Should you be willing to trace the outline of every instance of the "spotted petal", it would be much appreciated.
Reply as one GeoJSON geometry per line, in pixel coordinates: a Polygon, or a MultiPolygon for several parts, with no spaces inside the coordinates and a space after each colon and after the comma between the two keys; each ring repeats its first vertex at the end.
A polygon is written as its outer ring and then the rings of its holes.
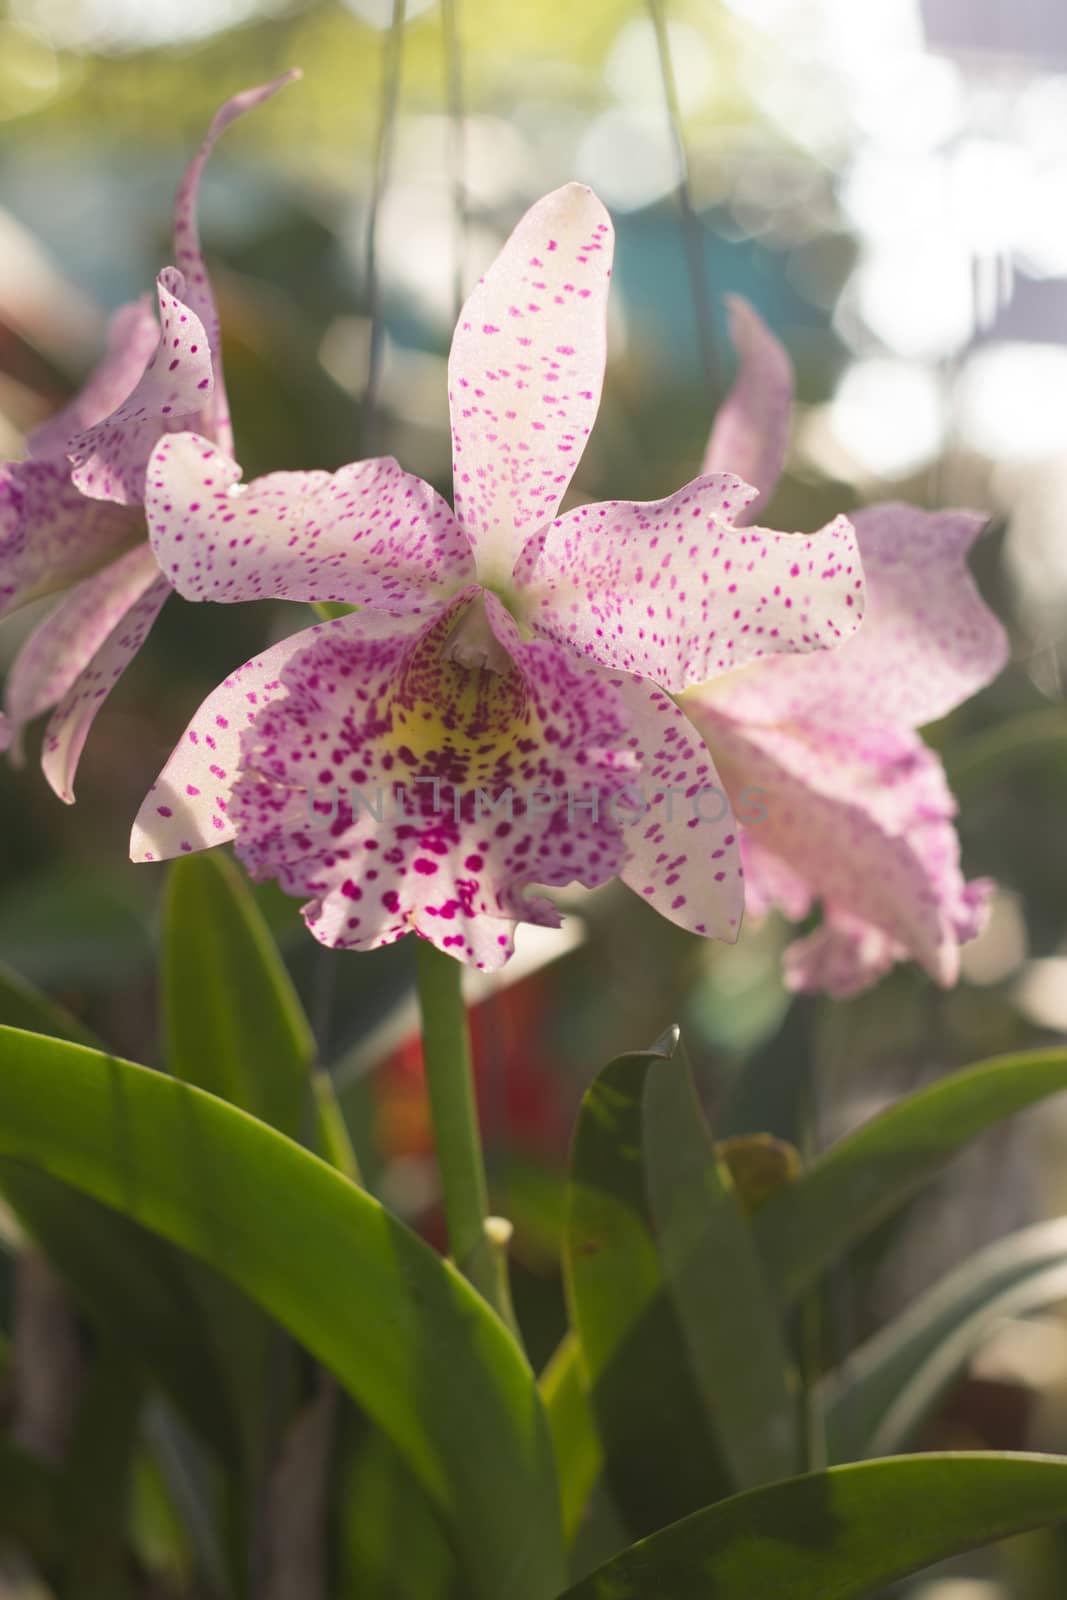
{"type": "Polygon", "coordinates": [[[30,601],[52,593],[99,567],[101,563],[129,546],[141,534],[141,515],[131,508],[88,499],[72,484],[67,462],[41,458],[0,465],[0,616],[5,616],[30,601]]]}
{"type": "Polygon", "coordinates": [[[706,745],[671,698],[648,681],[628,675],[614,678],[630,713],[630,730],[626,741],[639,767],[632,793],[623,797],[618,808],[626,823],[625,836],[630,855],[621,875],[624,881],[669,920],[696,933],[733,942],[738,936],[745,899],[738,843],[738,826],[706,745]]]}
{"type": "Polygon", "coordinates": [[[759,493],[739,521],[752,522],[773,492],[784,463],[788,444],[793,398],[793,371],[786,350],[746,300],[731,294],[726,301],[731,336],[738,356],[738,370],[735,383],[716,416],[701,469],[704,474],[731,472],[757,487],[759,493]]]}
{"type": "Polygon", "coordinates": [[[180,181],[175,201],[175,258],[187,284],[187,305],[202,325],[214,364],[215,382],[204,408],[203,430],[229,454],[233,453],[233,439],[222,373],[220,328],[217,307],[204,261],[197,220],[198,187],[206,163],[221,133],[247,111],[261,104],[290,82],[300,77],[299,70],[291,70],[264,85],[238,93],[225,103],[214,118],[203,141],[180,181]]]}
{"type": "Polygon", "coordinates": [[[160,331],[147,296],[116,310],[109,323],[107,352],[77,395],[59,412],[28,437],[27,448],[30,457],[59,461],[69,470],[67,451],[71,438],[105,418],[120,406],[135,388],[158,344],[160,331]]]}
{"type": "Polygon", "coordinates": [[[57,704],[95,655],[107,637],[158,571],[150,552],[141,545],[74,587],[37,627],[20,648],[5,680],[5,708],[12,724],[13,758],[21,764],[21,736],[25,725],[57,704]]]}
{"type": "Polygon", "coordinates": [[[555,924],[559,916],[533,886],[600,883],[617,873],[626,851],[610,800],[624,784],[633,761],[619,747],[626,718],[616,688],[544,641],[524,642],[495,597],[470,589],[416,632],[407,618],[388,636],[367,632],[363,613],[348,617],[281,668],[284,695],[272,700],[243,735],[241,778],[231,791],[229,813],[238,851],[254,877],[277,876],[286,891],[310,898],[304,916],[317,939],[336,947],[366,949],[392,942],[413,930],[469,963],[494,968],[507,959],[518,920],[555,924]],[[469,667],[460,642],[466,630],[485,641],[487,666],[469,667]]]}
{"type": "MultiPolygon", "coordinates": [[[[346,618],[319,624],[290,636],[240,666],[204,700],[141,807],[132,830],[130,853],[135,862],[157,861],[229,841],[235,834],[229,814],[229,798],[240,771],[242,734],[271,699],[283,694],[280,671],[293,657],[309,649],[320,635],[329,635],[350,621],[346,618]]],[[[362,632],[392,634],[416,623],[362,613],[358,624],[362,632]]]]}
{"type": "Polygon", "coordinates": [[[862,630],[836,651],[803,658],[777,659],[715,686],[719,709],[738,719],[757,722],[805,721],[835,723],[882,723],[915,727],[940,718],[992,680],[1004,666],[1010,650],[1004,629],[981,597],[967,566],[967,556],[984,520],[968,512],[927,512],[901,503],[887,503],[856,513],[854,523],[867,586],[867,611],[862,630]]]}
{"type": "MultiPolygon", "coordinates": [[[[938,759],[911,730],[842,726],[831,729],[800,726],[789,732],[777,727],[742,727],[693,695],[685,698],[686,711],[707,740],[734,804],[743,786],[763,789],[766,817],[758,823],[758,850],[777,856],[822,904],[827,918],[872,926],[890,942],[895,956],[905,954],[921,963],[937,982],[950,986],[958,976],[959,944],[976,934],[985,887],[965,884],[960,872],[958,843],[952,823],[956,808],[938,759]]],[[[879,974],[886,947],[877,941],[877,957],[857,966],[870,982],[879,974]]]]}
{"type": "Polygon", "coordinates": [[[554,517],[582,453],[598,410],[606,353],[605,319],[614,234],[606,211],[590,189],[572,183],[543,198],[528,211],[461,311],[448,361],[456,514],[475,549],[482,581],[506,582],[525,539],[554,517]]]}
{"type": "Polygon", "coordinates": [[[737,528],[734,519],[756,492],[736,478],[723,474],[699,478],[665,500],[647,503],[615,502],[583,506],[563,516],[531,541],[517,569],[527,614],[534,627],[612,669],[638,673],[674,693],[770,653],[819,650],[839,644],[859,627],[863,609],[863,582],[853,529],[842,516],[813,536],[737,528]]]}
{"type": "Polygon", "coordinates": [[[274,473],[239,488],[240,467],[195,433],[162,438],[152,460],[145,494],[150,537],[161,567],[188,600],[238,601],[269,597],[311,601],[333,600],[374,607],[399,614],[431,609],[472,575],[473,563],[468,545],[445,502],[427,483],[401,470],[390,457],[347,465],[335,474],[319,471],[274,473]]]}
{"type": "Polygon", "coordinates": [[[157,346],[136,386],[120,406],[103,419],[71,437],[68,448],[74,484],[87,496],[129,505],[144,499],[145,471],[153,448],[163,430],[197,417],[211,397],[214,382],[211,355],[202,322],[185,302],[186,287],[181,273],[168,266],[157,279],[160,326],[157,346]]]}
{"type": "Polygon", "coordinates": [[[117,582],[112,597],[114,621],[105,638],[63,695],[46,728],[42,753],[42,770],[53,791],[68,804],[74,801],[73,783],[80,756],[92,724],[104,701],[138,651],[172,589],[160,574],[148,548],[142,545],[125,556],[120,577],[128,582],[124,587],[117,582]]]}

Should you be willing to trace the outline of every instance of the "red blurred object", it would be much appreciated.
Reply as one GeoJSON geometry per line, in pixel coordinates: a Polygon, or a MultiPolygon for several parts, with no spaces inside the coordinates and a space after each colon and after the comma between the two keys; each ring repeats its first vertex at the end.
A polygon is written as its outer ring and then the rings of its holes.
{"type": "MultiPolygon", "coordinates": [[[[543,1025],[545,1017],[552,1014],[551,980],[540,972],[510,986],[469,1012],[479,1114],[486,1149],[524,1154],[556,1167],[566,1156],[576,1099],[553,1066],[543,1025]]],[[[380,1151],[388,1159],[432,1155],[433,1145],[424,1076],[421,1042],[417,1034],[385,1060],[377,1075],[377,1131],[380,1151]]]]}

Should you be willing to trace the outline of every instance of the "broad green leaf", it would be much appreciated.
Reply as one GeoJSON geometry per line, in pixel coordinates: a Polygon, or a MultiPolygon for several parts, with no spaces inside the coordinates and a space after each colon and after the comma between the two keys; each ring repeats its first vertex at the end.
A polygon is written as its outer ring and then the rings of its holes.
{"type": "Polygon", "coordinates": [[[602,1452],[583,1371],[581,1348],[574,1332],[568,1331],[539,1379],[540,1394],[546,1410],[553,1442],[565,1538],[571,1545],[603,1464],[602,1452]]]}
{"type": "Polygon", "coordinates": [[[633,1532],[648,1532],[733,1491],[728,1469],[696,1390],[677,1317],[663,1276],[645,1182],[642,1143],[642,1110],[647,1074],[662,1055],[651,1052],[620,1057],[602,1071],[583,1099],[574,1140],[564,1240],[564,1263],[571,1317],[581,1345],[583,1371],[604,1454],[607,1479],[620,1511],[633,1532]]]}
{"type": "MultiPolygon", "coordinates": [[[[170,868],[165,899],[162,951],[162,1005],[165,1062],[174,1076],[219,1096],[295,1138],[309,1109],[314,1040],[294,988],[264,920],[236,866],[216,850],[179,858],[170,868]]],[[[253,1500],[264,1492],[277,1431],[284,1423],[293,1386],[291,1358],[270,1318],[231,1282],[188,1260],[184,1273],[200,1311],[201,1326],[238,1425],[245,1480],[253,1500]]],[[[254,1503],[247,1508],[251,1518],[261,1514],[254,1503]]]]}
{"type": "Polygon", "coordinates": [[[909,1456],[841,1467],[752,1490],[712,1506],[639,1543],[566,1592],[562,1600],[760,1600],[861,1600],[896,1580],[954,1554],[1027,1530],[1062,1522],[1067,1504],[1067,1460],[1052,1457],[975,1454],[909,1456]]]}
{"type": "Polygon", "coordinates": [[[167,887],[163,952],[163,989],[167,1067],[174,1075],[218,1095],[293,1137],[299,1135],[316,1045],[295,990],[259,910],[234,864],[216,850],[180,858],[171,866],[167,887]]]}
{"type": "Polygon", "coordinates": [[[901,1100],[831,1147],[794,1183],[770,1198],[751,1221],[771,1285],[784,1303],[790,1303],[812,1286],[827,1267],[897,1209],[971,1139],[1010,1115],[1067,1088],[1067,1051],[1044,1051],[999,1057],[959,1071],[901,1100]]]}
{"type": "Polygon", "coordinates": [[[740,1484],[783,1475],[796,1468],[795,1403],[788,1389],[786,1352],[777,1313],[754,1257],[746,1225],[713,1147],[683,1061],[667,1060],[668,1050],[622,1057],[603,1070],[583,1101],[574,1145],[565,1242],[565,1261],[572,1314],[612,1492],[631,1529],[646,1532],[731,1492],[740,1484]]]}
{"type": "Polygon", "coordinates": [[[481,1600],[551,1600],[563,1581],[562,1541],[549,1433],[532,1375],[512,1337],[460,1275],[373,1199],[309,1152],[224,1102],[179,1081],[83,1048],[3,1028],[0,1032],[0,1168],[10,1163],[49,1172],[169,1239],[234,1279],[331,1371],[402,1452],[450,1528],[471,1596],[481,1600]]]}
{"type": "Polygon", "coordinates": [[[57,1483],[54,1471],[41,1463],[7,1438],[0,1437],[0,1547],[9,1538],[45,1568],[51,1568],[57,1560],[62,1543],[57,1483]]]}
{"type": "Polygon", "coordinates": [[[463,1589],[446,1533],[424,1491],[388,1438],[356,1417],[348,1415],[341,1445],[336,1494],[336,1520],[338,1525],[337,1600],[416,1600],[459,1600],[463,1589]]]}
{"type": "Polygon", "coordinates": [[[912,1443],[910,1436],[994,1326],[1006,1315],[1017,1315],[1067,1296],[1067,1218],[1028,1227],[983,1249],[916,1300],[911,1307],[849,1356],[842,1384],[826,1405],[825,1418],[831,1459],[842,1461],[889,1453],[912,1443]]]}
{"type": "Polygon", "coordinates": [[[649,1075],[645,1097],[645,1155],[648,1187],[665,1277],[677,1311],[691,1367],[738,1487],[748,1488],[796,1473],[803,1465],[798,1425],[798,1395],[778,1308],[753,1247],[752,1236],[725,1162],[717,1156],[685,1058],[656,1068],[649,1075]]]}

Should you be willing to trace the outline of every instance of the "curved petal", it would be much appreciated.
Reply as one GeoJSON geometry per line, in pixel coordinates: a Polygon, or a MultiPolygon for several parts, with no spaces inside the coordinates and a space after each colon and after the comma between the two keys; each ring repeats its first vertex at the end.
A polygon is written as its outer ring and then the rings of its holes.
{"type": "Polygon", "coordinates": [[[202,323],[185,302],[186,287],[181,272],[166,267],[157,280],[160,327],[157,346],[137,384],[125,400],[105,418],[71,437],[68,448],[74,484],[87,496],[132,505],[144,500],[146,466],[160,434],[178,423],[199,415],[212,394],[214,380],[210,350],[202,323]]]}
{"type": "MultiPolygon", "coordinates": [[[[809,915],[813,904],[813,896],[809,885],[785,860],[760,846],[757,825],[742,828],[740,845],[745,891],[745,911],[753,918],[761,917],[777,906],[789,920],[800,921],[809,915]]],[[[760,811],[766,795],[760,794],[760,811]]]]}
{"type": "Polygon", "coordinates": [[[406,619],[388,636],[366,634],[362,613],[342,619],[343,627],[319,637],[281,669],[284,695],[274,699],[245,732],[242,745],[243,774],[231,793],[229,814],[238,852],[255,878],[276,876],[287,892],[311,897],[304,914],[314,936],[335,948],[372,949],[414,931],[465,961],[487,969],[507,960],[518,920],[555,924],[559,916],[534,886],[602,883],[616,873],[626,853],[620,826],[612,814],[611,797],[622,789],[634,762],[620,747],[626,716],[616,688],[545,641],[524,642],[495,597],[469,589],[415,633],[406,619]]]}
{"type": "Polygon", "coordinates": [[[129,396],[141,377],[159,342],[159,329],[147,295],[118,309],[109,321],[107,352],[78,393],[64,408],[31,434],[27,440],[27,451],[31,458],[60,461],[69,473],[67,450],[72,437],[108,416],[129,396]]]}
{"type": "Polygon", "coordinates": [[[229,454],[233,454],[233,440],[222,370],[220,329],[217,307],[204,262],[197,220],[198,187],[206,163],[221,133],[247,111],[261,104],[290,82],[302,76],[295,68],[261,86],[240,92],[225,103],[214,118],[205,137],[179,183],[175,201],[175,258],[187,284],[186,303],[203,327],[214,366],[215,383],[204,407],[204,431],[229,454]]]}
{"type": "Polygon", "coordinates": [[[506,583],[525,540],[555,515],[580,458],[598,410],[606,355],[606,310],[614,235],[609,217],[591,189],[572,183],[539,200],[526,214],[461,311],[448,360],[456,516],[475,549],[481,580],[506,583]]]}
{"type": "Polygon", "coordinates": [[[804,658],[778,659],[715,686],[716,704],[724,713],[748,722],[808,721],[880,723],[917,727],[942,717],[996,677],[1008,659],[1009,645],[1003,626],[983,600],[966,565],[968,553],[984,521],[970,512],[928,512],[900,503],[886,503],[855,513],[854,522],[867,587],[867,612],[862,629],[836,651],[804,658]]]}
{"type": "Polygon", "coordinates": [[[611,502],[580,507],[557,520],[524,551],[521,574],[524,606],[531,625],[612,669],[634,672],[676,693],[768,653],[827,649],[853,634],[863,614],[863,582],[855,535],[843,516],[812,536],[736,528],[733,519],[755,492],[728,474],[697,479],[665,500],[647,503],[611,502]]]}
{"type": "MultiPolygon", "coordinates": [[[[843,911],[829,909],[819,929],[788,947],[784,960],[785,986],[793,992],[823,992],[843,999],[862,991],[878,981],[898,961],[907,959],[909,951],[877,927],[843,911]]],[[[956,933],[961,944],[977,936],[984,926],[995,885],[984,879],[965,884],[956,933]]]]}
{"type": "Polygon", "coordinates": [[[746,300],[733,294],[726,297],[730,333],[739,359],[736,381],[719,410],[712,427],[701,470],[703,474],[729,472],[755,486],[760,493],[737,521],[752,522],[773,493],[782,469],[788,447],[794,388],[792,364],[784,347],[746,300]]]}
{"type": "Polygon", "coordinates": [[[693,696],[687,696],[686,710],[709,744],[736,807],[741,788],[755,786],[763,791],[765,816],[758,824],[758,849],[775,856],[821,900],[828,918],[848,918],[880,930],[897,950],[920,962],[937,982],[950,986],[958,977],[959,945],[978,931],[984,886],[966,885],[960,873],[958,841],[952,823],[956,808],[938,759],[911,730],[858,728],[816,729],[742,728],[693,696]]]}
{"type": "MultiPolygon", "coordinates": [[[[92,723],[109,693],[139,650],[172,588],[153,565],[152,569],[142,572],[144,581],[138,595],[119,618],[93,656],[64,694],[45,729],[41,763],[45,778],[59,798],[68,804],[74,801],[73,784],[78,762],[92,723]]],[[[145,559],[151,552],[139,550],[130,554],[145,559]]]]}
{"type": "Polygon", "coordinates": [[[908,949],[873,924],[843,912],[829,912],[819,927],[810,934],[789,946],[782,961],[785,987],[792,992],[820,992],[839,998],[846,998],[863,991],[879,981],[896,962],[907,959],[908,949]]]}
{"type": "MultiPolygon", "coordinates": [[[[272,698],[284,694],[280,672],[293,657],[307,650],[318,637],[344,630],[353,623],[348,617],[315,625],[291,635],[240,666],[206,698],[190,722],[139,811],[132,830],[130,852],[133,862],[154,862],[229,841],[234,837],[234,827],[229,815],[230,793],[240,774],[242,735],[272,698]]],[[[418,624],[362,613],[357,622],[361,632],[393,634],[418,624]]]]}
{"type": "Polygon", "coordinates": [[[696,933],[733,942],[738,937],[745,898],[738,842],[738,826],[706,745],[671,698],[648,681],[628,675],[610,680],[619,687],[630,714],[630,729],[626,742],[640,764],[632,795],[621,803],[630,855],[621,873],[623,881],[669,920],[696,933]]]}
{"type": "Polygon", "coordinates": [[[23,643],[8,673],[4,695],[5,708],[11,721],[14,759],[21,761],[21,735],[26,724],[57,704],[149,582],[158,576],[158,567],[149,549],[143,544],[74,587],[23,643]]]}
{"type": "Polygon", "coordinates": [[[123,550],[141,536],[141,517],[134,509],[88,498],[72,484],[68,462],[44,458],[0,465],[0,618],[25,604],[64,587],[98,568],[101,562],[123,550]]]}
{"type": "Polygon", "coordinates": [[[184,598],[227,602],[269,597],[311,601],[341,601],[405,614],[430,609],[473,574],[473,561],[467,544],[446,503],[427,483],[401,470],[390,457],[354,463],[333,474],[322,471],[273,473],[239,488],[240,467],[196,434],[183,433],[162,438],[153,456],[146,487],[146,511],[151,539],[161,567],[184,598]]]}

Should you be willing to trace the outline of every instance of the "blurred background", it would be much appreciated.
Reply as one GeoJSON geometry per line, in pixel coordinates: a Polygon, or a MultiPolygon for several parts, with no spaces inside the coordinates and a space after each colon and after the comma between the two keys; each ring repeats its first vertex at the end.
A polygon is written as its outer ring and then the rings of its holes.
{"type": "MultiPolygon", "coordinates": [[[[237,450],[247,477],[276,467],[326,467],[384,450],[449,492],[445,359],[457,302],[530,202],[571,177],[593,184],[614,214],[619,238],[604,406],[574,487],[582,497],[658,498],[696,473],[714,408],[733,378],[721,296],[745,294],[789,346],[800,397],[789,468],[765,521],[804,530],[872,498],[977,507],[992,519],[975,561],[981,585],[1012,631],[1014,661],[996,685],[931,733],[959,795],[966,871],[1001,884],[989,930],[964,952],[964,983],[946,996],[908,969],[848,1004],[790,1003],[778,975],[788,929],[772,918],[728,950],[680,935],[619,887],[574,902],[560,934],[533,933],[502,977],[472,981],[481,1090],[497,1209],[516,1220],[517,1294],[535,1358],[547,1357],[563,1325],[557,1263],[562,1171],[577,1099],[599,1064],[681,1020],[718,1135],[765,1130],[816,1148],[899,1094],[971,1059],[1062,1038],[1067,1028],[1067,723],[1061,670],[1067,617],[1067,10],[1050,0],[673,0],[667,23],[680,119],[669,116],[653,27],[641,0],[410,0],[400,42],[390,0],[8,0],[0,9],[0,455],[18,456],[24,434],[64,401],[101,350],[107,313],[145,290],[169,259],[173,184],[226,96],[298,64],[305,79],[225,135],[202,185],[202,233],[220,301],[237,450]],[[694,227],[682,225],[680,133],[687,152],[694,227]],[[365,394],[374,347],[382,356],[372,405],[365,394]]],[[[305,608],[254,604],[219,614],[173,601],[93,728],[71,811],[51,796],[34,763],[0,773],[0,958],[84,1016],[121,1053],[151,1061],[156,1027],[154,944],[162,871],[126,860],[129,821],[199,699],[239,662],[309,619],[305,608]]],[[[303,931],[294,903],[259,893],[305,998],[373,1182],[383,1199],[440,1236],[405,947],[356,958],[320,951],[303,931]]],[[[834,1283],[825,1333],[838,1357],[980,1245],[1067,1207],[1067,1109],[1055,1101],[976,1147],[834,1283]]],[[[1055,1307],[1025,1321],[1001,1318],[927,1433],[930,1443],[1067,1450],[1067,1322],[1055,1307]]],[[[911,1586],[925,1600],[1041,1600],[1063,1595],[1067,1557],[1048,1534],[911,1586]]],[[[3,624],[2,667],[40,615],[31,608],[3,624]]]]}

